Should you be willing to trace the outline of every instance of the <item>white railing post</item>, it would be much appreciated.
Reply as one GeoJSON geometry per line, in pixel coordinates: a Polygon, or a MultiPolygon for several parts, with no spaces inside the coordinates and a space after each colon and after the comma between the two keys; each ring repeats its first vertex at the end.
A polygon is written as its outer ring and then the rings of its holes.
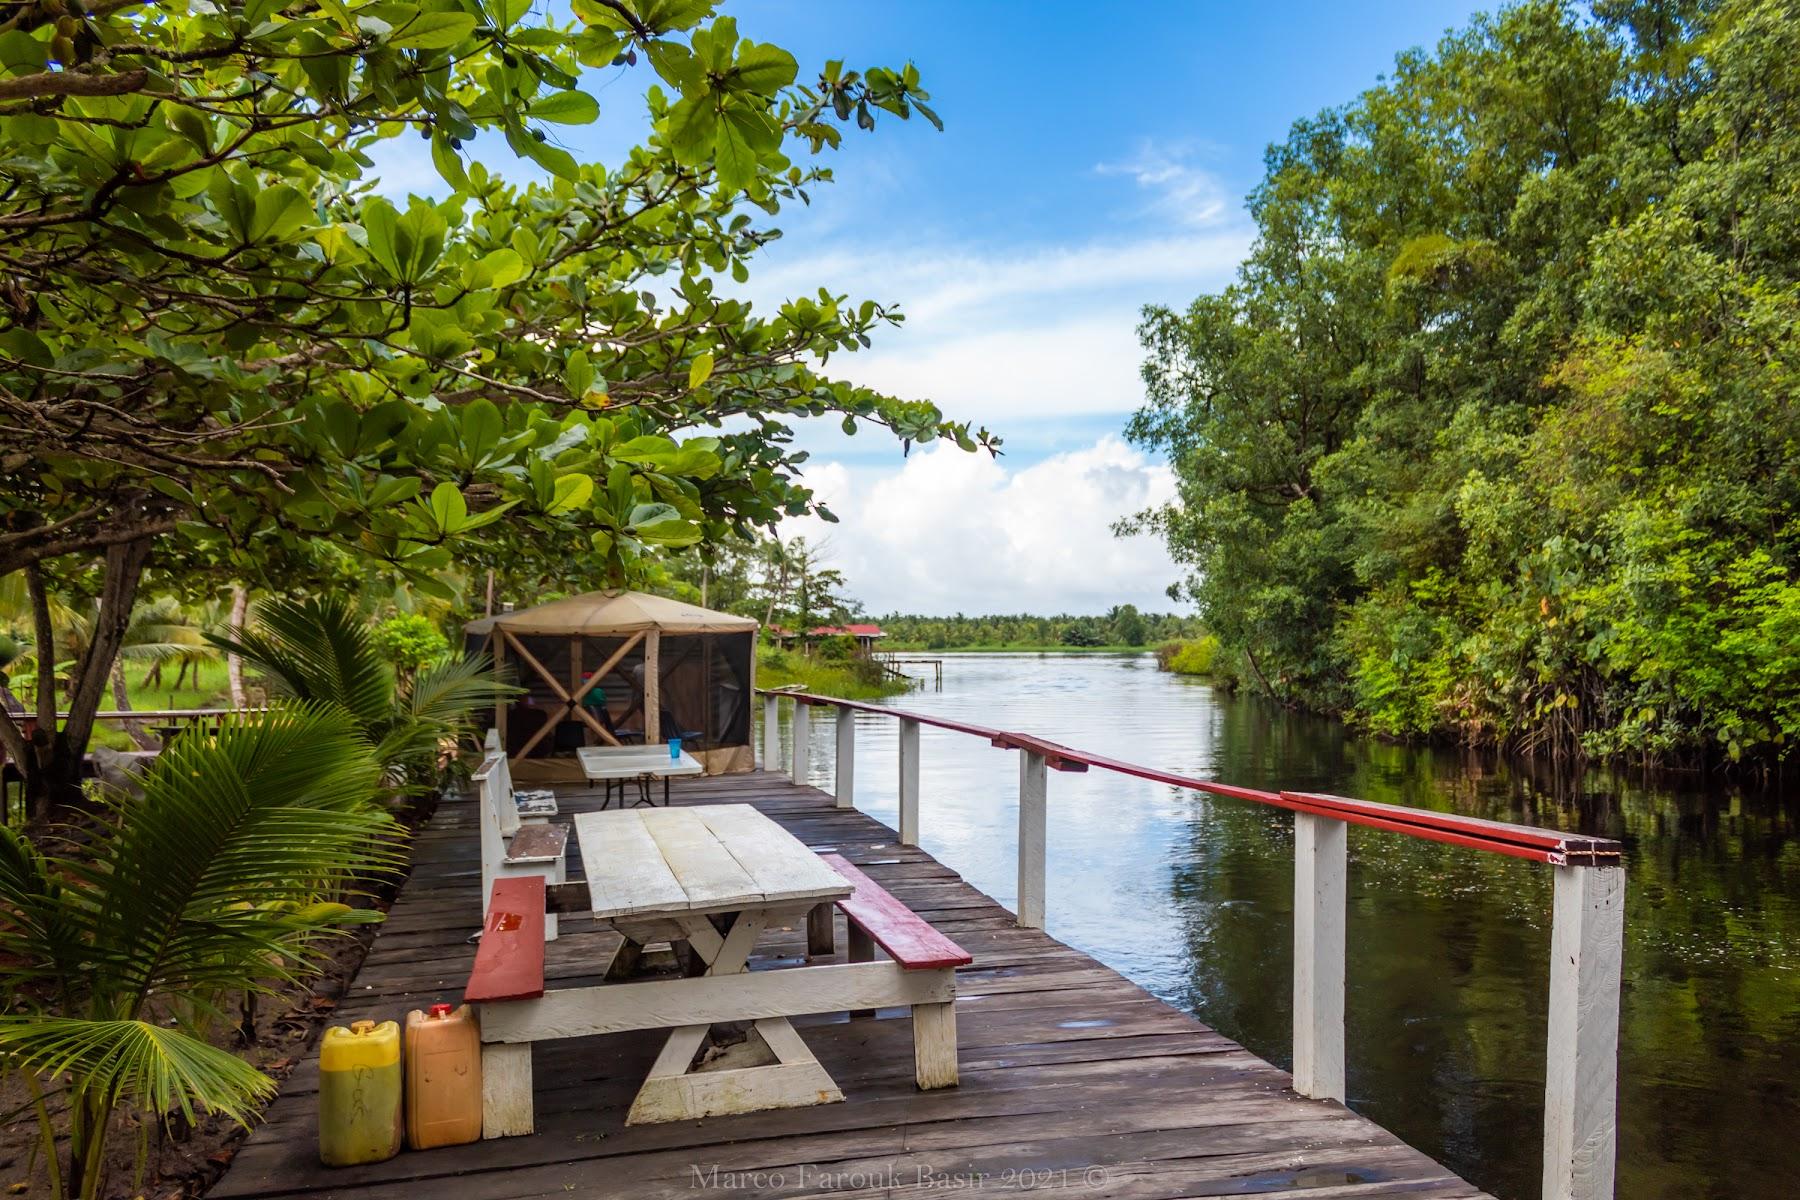
{"type": "Polygon", "coordinates": [[[1625,878],[1622,866],[1555,866],[1549,998],[1543,1200],[1611,1200],[1614,1194],[1619,1013],[1622,967],[1625,878]]]}
{"type": "Polygon", "coordinates": [[[1045,758],[1041,754],[1021,749],[1020,765],[1017,908],[1018,924],[1023,927],[1043,928],[1045,915],[1045,861],[1047,782],[1045,758]]]}
{"type": "Polygon", "coordinates": [[[899,721],[899,832],[901,845],[916,846],[919,841],[920,725],[918,721],[902,717],[899,721]]]}
{"type": "Polygon", "coordinates": [[[1295,813],[1295,868],[1293,1001],[1293,1087],[1304,1097],[1345,1100],[1344,999],[1346,932],[1347,828],[1343,821],[1302,812],[1295,813]]]}
{"type": "Polygon", "coordinates": [[[779,697],[772,694],[763,696],[763,771],[772,772],[777,771],[780,754],[779,723],[779,697]]]}
{"type": "Polygon", "coordinates": [[[805,785],[807,778],[809,759],[808,739],[810,723],[810,710],[808,705],[796,696],[791,719],[791,755],[790,778],[796,784],[805,785]]]}
{"type": "Polygon", "coordinates": [[[839,707],[836,714],[836,740],[834,766],[834,793],[837,808],[852,808],[854,802],[855,709],[839,707]]]}

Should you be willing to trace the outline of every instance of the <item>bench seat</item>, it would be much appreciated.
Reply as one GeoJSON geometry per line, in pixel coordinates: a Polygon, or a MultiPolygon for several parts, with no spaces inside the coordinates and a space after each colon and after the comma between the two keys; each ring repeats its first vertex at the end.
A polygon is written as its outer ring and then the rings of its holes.
{"type": "Polygon", "coordinates": [[[545,958],[543,928],[546,910],[546,881],[538,875],[504,877],[496,880],[471,973],[462,998],[468,1003],[492,1003],[536,998],[544,995],[544,968],[545,958]]]}
{"type": "Polygon", "coordinates": [[[525,824],[507,841],[504,862],[509,865],[554,862],[564,859],[569,830],[567,825],[525,824]]]}
{"type": "Polygon", "coordinates": [[[901,966],[911,970],[966,966],[974,960],[970,954],[911,910],[838,853],[825,853],[820,857],[854,886],[853,894],[835,902],[853,925],[859,928],[901,966]]]}

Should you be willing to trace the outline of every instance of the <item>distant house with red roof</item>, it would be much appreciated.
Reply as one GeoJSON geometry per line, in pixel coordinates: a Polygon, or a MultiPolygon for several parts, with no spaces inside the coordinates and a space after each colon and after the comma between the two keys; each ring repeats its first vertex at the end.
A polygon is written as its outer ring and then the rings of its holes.
{"type": "MultiPolygon", "coordinates": [[[[840,625],[820,625],[808,630],[806,636],[807,642],[814,642],[827,637],[846,636],[854,639],[859,653],[867,654],[873,651],[878,640],[887,636],[877,623],[849,623],[840,625]]],[[[781,626],[772,624],[767,627],[769,632],[782,646],[791,646],[796,639],[795,634],[781,626]]]]}

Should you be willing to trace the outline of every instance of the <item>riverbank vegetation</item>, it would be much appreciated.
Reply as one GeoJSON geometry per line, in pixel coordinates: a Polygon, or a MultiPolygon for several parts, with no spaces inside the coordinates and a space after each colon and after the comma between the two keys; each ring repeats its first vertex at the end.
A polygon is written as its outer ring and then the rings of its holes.
{"type": "Polygon", "coordinates": [[[764,643],[757,649],[756,684],[763,688],[794,687],[816,694],[852,699],[877,699],[902,694],[914,686],[910,681],[895,678],[870,659],[846,655],[830,657],[817,653],[810,655],[794,650],[786,650],[764,643]]]}
{"type": "Polygon", "coordinates": [[[1530,0],[1448,36],[1432,51],[1402,53],[1390,78],[1344,106],[1296,122],[1249,202],[1260,235],[1235,284],[1180,311],[1150,307],[1141,326],[1148,400],[1128,429],[1136,443],[1164,452],[1179,475],[1179,500],[1132,523],[1159,532],[1191,573],[1185,590],[1248,684],[1281,700],[1341,713],[1383,735],[1442,735],[1556,754],[1591,753],[1665,764],[1786,755],[1800,731],[1800,121],[1800,12],[1782,0],[1595,0],[1590,9],[1530,0]]]}

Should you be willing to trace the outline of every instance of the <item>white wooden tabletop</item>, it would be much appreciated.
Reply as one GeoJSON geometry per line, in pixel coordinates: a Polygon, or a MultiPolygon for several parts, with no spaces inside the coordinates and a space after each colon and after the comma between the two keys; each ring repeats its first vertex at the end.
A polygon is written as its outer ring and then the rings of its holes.
{"type": "Polygon", "coordinates": [[[704,774],[704,766],[684,750],[679,759],[671,758],[665,745],[613,747],[582,747],[577,749],[577,757],[588,780],[596,781],[644,776],[675,777],[704,774]]]}
{"type": "Polygon", "coordinates": [[[668,914],[724,912],[846,897],[853,886],[790,833],[748,803],[585,812],[574,817],[593,912],[603,918],[668,914]]]}

